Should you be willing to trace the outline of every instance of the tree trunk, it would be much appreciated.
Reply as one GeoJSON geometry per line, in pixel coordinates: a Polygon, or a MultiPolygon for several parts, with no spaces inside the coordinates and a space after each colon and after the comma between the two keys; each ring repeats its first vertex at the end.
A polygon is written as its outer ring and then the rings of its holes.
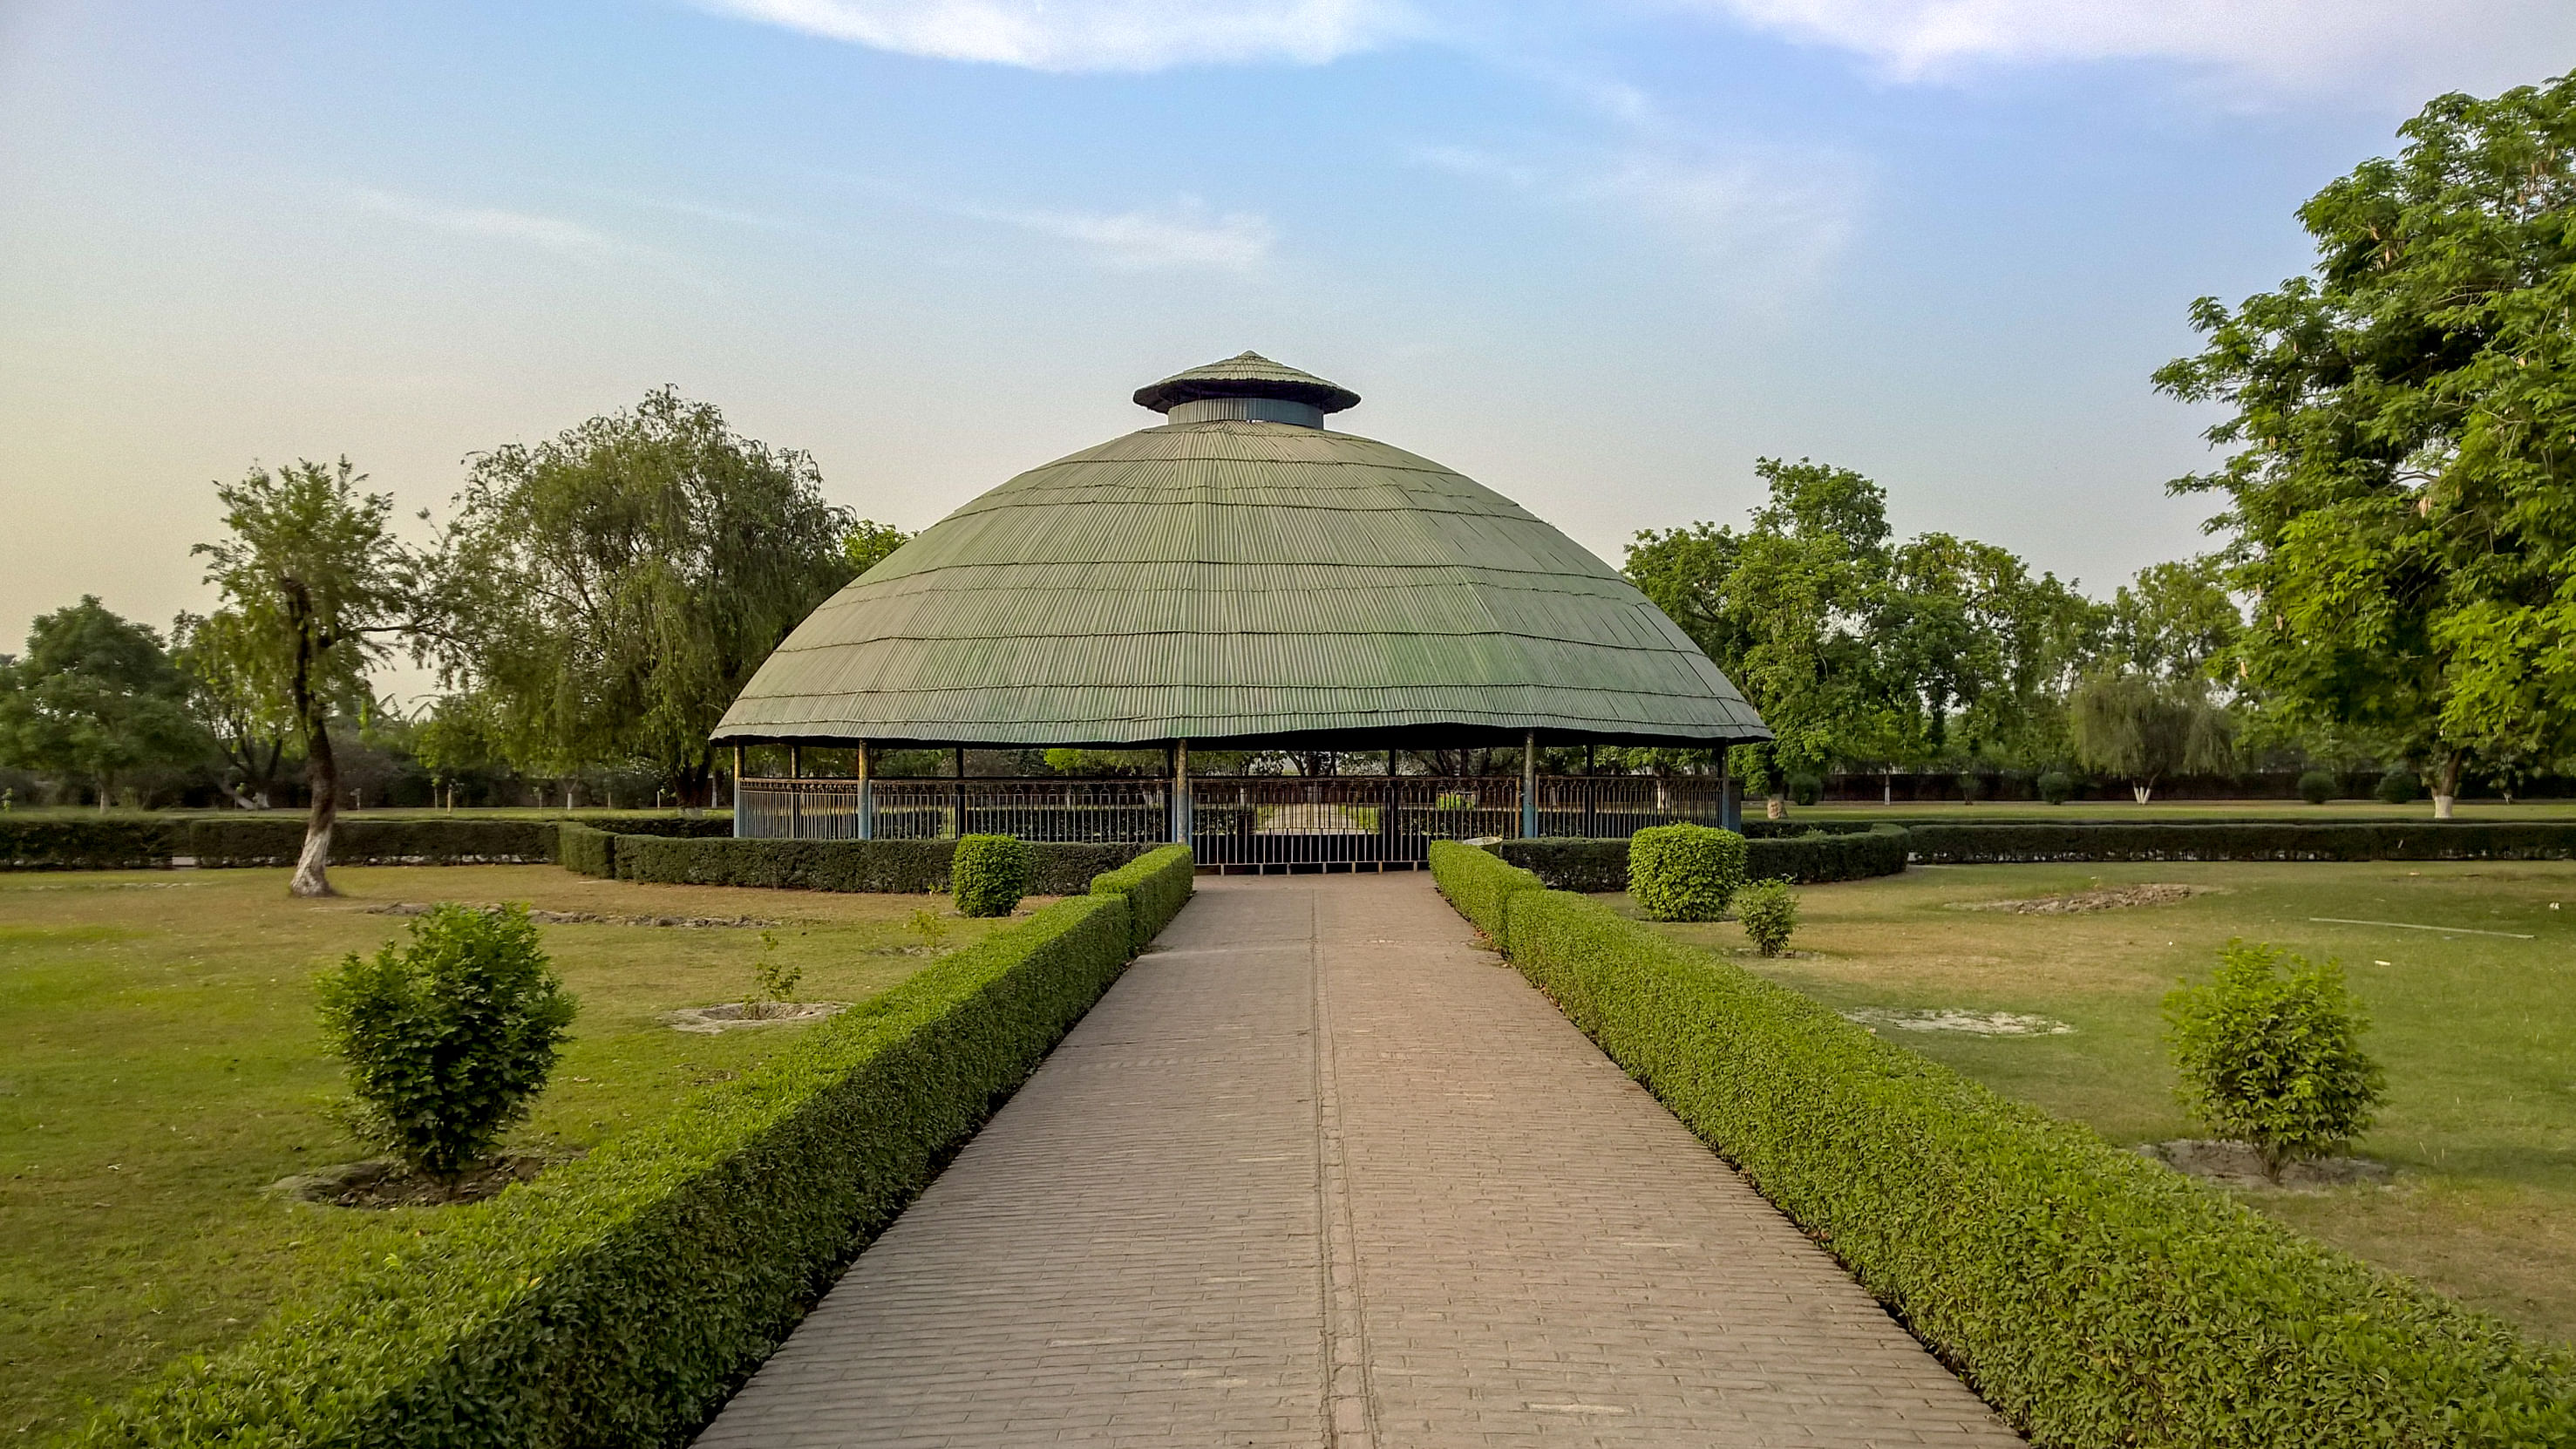
{"type": "Polygon", "coordinates": [[[2454,820],[2454,808],[2462,759],[2456,751],[2446,757],[2437,774],[2433,796],[2436,821],[2454,820]]]}
{"type": "Polygon", "coordinates": [[[2135,803],[2143,805],[2151,801],[2153,787],[2152,783],[2144,784],[2133,783],[2133,795],[2135,803]]]}
{"type": "Polygon", "coordinates": [[[290,886],[290,893],[299,897],[329,897],[337,894],[327,880],[326,871],[337,814],[337,772],[335,759],[325,725],[309,725],[307,775],[312,800],[305,841],[290,886]]]}
{"type": "Polygon", "coordinates": [[[1766,817],[1771,820],[1780,820],[1786,817],[1786,805],[1784,796],[1775,793],[1766,796],[1766,817]]]}

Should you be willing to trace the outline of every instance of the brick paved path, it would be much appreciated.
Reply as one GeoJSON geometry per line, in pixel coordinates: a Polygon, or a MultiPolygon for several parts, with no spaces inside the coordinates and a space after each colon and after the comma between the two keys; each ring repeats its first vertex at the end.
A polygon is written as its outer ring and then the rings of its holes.
{"type": "Polygon", "coordinates": [[[2015,1445],[2021,1442],[1846,1277],[1474,938],[1421,875],[1202,879],[1201,894],[926,1193],[866,1254],[698,1440],[699,1446],[1286,1445],[1381,1449],[1450,1445],[2015,1445]]]}

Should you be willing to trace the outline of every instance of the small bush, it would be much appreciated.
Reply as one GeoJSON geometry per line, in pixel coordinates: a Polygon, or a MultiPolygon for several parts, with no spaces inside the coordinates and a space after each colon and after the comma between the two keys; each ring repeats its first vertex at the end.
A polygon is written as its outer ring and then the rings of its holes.
{"type": "Polygon", "coordinates": [[[2374,790],[2375,798],[2386,805],[2408,805],[2418,798],[2419,784],[2413,772],[2402,767],[2389,769],[2382,777],[2374,790]]]}
{"type": "Polygon", "coordinates": [[[1789,777],[1789,795],[1793,802],[1802,807],[1816,805],[1821,797],[1822,782],[1816,776],[1809,774],[1800,774],[1789,777]]]}
{"type": "Polygon", "coordinates": [[[2037,790],[2040,797],[2047,804],[2056,805],[2065,803],[2074,794],[2074,781],[2065,771],[2052,770],[2042,774],[2037,781],[2037,790]]]}
{"type": "Polygon", "coordinates": [[[363,1120],[416,1170],[447,1183],[487,1156],[544,1085],[577,1006],[552,969],[524,905],[488,912],[444,902],[411,922],[409,945],[388,944],[371,959],[352,955],[318,982],[323,1024],[334,1049],[345,1059],[363,1120]]]}
{"type": "Polygon", "coordinates": [[[2297,790],[2300,797],[2308,803],[2314,805],[2323,805],[2335,798],[2339,788],[2339,782],[2333,774],[2322,770],[2309,770],[2298,777],[2297,790]]]}
{"type": "Polygon", "coordinates": [[[1774,878],[1750,884],[1737,893],[1736,912],[1748,939],[1764,957],[1777,957],[1785,950],[1797,923],[1797,898],[1788,881],[1774,878]]]}
{"type": "Polygon", "coordinates": [[[1033,866],[1028,845],[1014,837],[998,835],[967,835],[958,840],[952,863],[953,898],[961,915],[969,917],[998,917],[1010,915],[1026,893],[1033,866]]]}
{"type": "Polygon", "coordinates": [[[2219,1137],[2253,1144],[2274,1176],[2287,1161],[2321,1154],[2367,1130],[2381,1096],[2382,1072],[2358,1047],[2365,1023],[2348,993],[2337,961],[2317,965],[2268,945],[2237,942],[2222,950],[2220,968],[2208,984],[2177,989],[2166,998],[2169,1037],[2181,1079],[2178,1092],[2185,1108],[2219,1137]]]}
{"type": "Polygon", "coordinates": [[[1972,803],[1984,797],[1987,792],[1987,782],[1983,776],[1974,772],[1961,772],[1954,778],[1962,801],[1972,803]]]}
{"type": "Polygon", "coordinates": [[[743,1003],[746,1016],[757,1017],[766,1013],[772,1006],[783,1006],[791,1001],[803,975],[802,967],[780,959],[777,953],[780,942],[774,930],[764,929],[759,933],[760,951],[753,965],[754,991],[743,1003]]]}
{"type": "Polygon", "coordinates": [[[1638,830],[1630,843],[1629,891],[1651,919],[1671,921],[1708,921],[1720,919],[1745,878],[1746,838],[1731,832],[1683,823],[1638,830]]]}

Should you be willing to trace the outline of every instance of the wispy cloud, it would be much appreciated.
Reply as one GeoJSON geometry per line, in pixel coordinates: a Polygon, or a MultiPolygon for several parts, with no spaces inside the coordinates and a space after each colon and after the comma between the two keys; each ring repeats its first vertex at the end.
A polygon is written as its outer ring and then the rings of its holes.
{"type": "Polygon", "coordinates": [[[1181,269],[1251,272],[1268,260],[1273,242],[1273,228],[1265,217],[1241,212],[1211,216],[1194,203],[1166,212],[978,211],[971,214],[1086,246],[1097,263],[1121,272],[1181,269]]]}
{"type": "Polygon", "coordinates": [[[2535,79],[2576,59],[2576,8],[2561,0],[1677,0],[1689,8],[1718,12],[1777,34],[1856,52],[1896,80],[1946,79],[1980,67],[2122,60],[2172,61],[2274,89],[2401,87],[2410,95],[2445,86],[2480,88],[2535,79]]]}
{"type": "Polygon", "coordinates": [[[440,231],[520,243],[591,265],[634,256],[642,250],[582,224],[548,216],[489,208],[458,207],[400,193],[361,188],[353,194],[357,204],[368,210],[440,231]]]}
{"type": "Polygon", "coordinates": [[[1386,43],[1414,31],[1417,21],[1403,0],[700,0],[711,10],[873,48],[928,57],[1009,65],[1047,71],[1154,71],[1183,65],[1264,62],[1318,64],[1386,43]]]}
{"type": "Polygon", "coordinates": [[[1554,207],[1613,219],[1621,228],[1641,228],[1695,257],[1720,291],[1746,301],[1781,302],[1816,281],[1847,245],[1866,193],[1866,175],[1860,163],[1839,153],[1696,144],[1676,139],[1641,139],[1626,146],[1525,157],[1456,146],[1424,146],[1410,153],[1417,163],[1508,188],[1554,207]]]}

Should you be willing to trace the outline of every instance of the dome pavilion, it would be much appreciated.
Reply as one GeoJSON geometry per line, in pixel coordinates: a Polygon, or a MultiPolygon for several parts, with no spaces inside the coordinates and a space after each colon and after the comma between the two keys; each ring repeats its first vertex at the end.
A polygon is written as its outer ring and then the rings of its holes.
{"type": "MultiPolygon", "coordinates": [[[[1177,832],[1191,819],[1187,749],[1397,752],[1517,743],[1527,755],[1521,783],[1520,823],[1545,804],[1534,774],[1536,747],[1571,743],[1718,747],[1770,738],[1756,712],[1686,635],[1617,572],[1561,532],[1490,489],[1417,454],[1325,426],[1360,400],[1351,390],[1247,352],[1140,388],[1134,400],[1166,420],[1018,475],[933,524],[817,609],[764,662],[713,734],[716,743],[856,748],[861,765],[851,781],[741,781],[737,816],[746,833],[865,835],[886,801],[825,804],[832,791],[884,794],[925,782],[866,781],[868,753],[879,748],[1072,746],[1168,749],[1176,766],[1162,809],[1177,832]],[[790,815],[834,822],[823,831],[776,827],[763,792],[806,797],[790,815]]],[[[971,780],[980,792],[1042,783],[971,780]]]]}

